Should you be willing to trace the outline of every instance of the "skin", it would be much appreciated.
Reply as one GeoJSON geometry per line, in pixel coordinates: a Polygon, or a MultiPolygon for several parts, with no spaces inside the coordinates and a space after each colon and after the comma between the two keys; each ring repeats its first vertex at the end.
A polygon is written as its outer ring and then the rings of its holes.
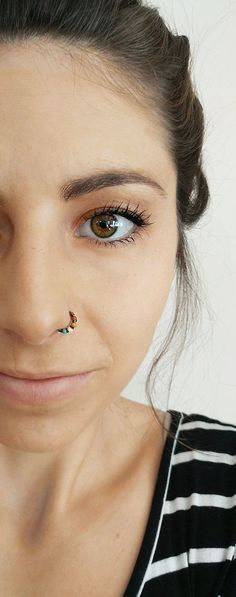
{"type": "MultiPolygon", "coordinates": [[[[148,407],[140,407],[138,419],[121,393],[132,378],[149,349],[157,325],[166,303],[174,274],[177,245],[176,189],[177,175],[164,139],[164,131],[157,121],[154,129],[151,115],[130,97],[120,94],[109,85],[105,86],[98,69],[88,77],[89,64],[84,72],[81,66],[76,80],[68,56],[61,47],[54,46],[53,55],[32,42],[25,46],[0,46],[0,193],[5,203],[0,209],[0,361],[2,369],[40,371],[53,369],[73,373],[97,368],[93,378],[66,403],[23,408],[9,403],[0,389],[0,518],[27,547],[33,535],[40,543],[49,524],[54,528],[67,518],[75,505],[82,508],[87,498],[98,493],[101,487],[110,488],[135,465],[142,453],[142,440],[152,421],[148,407]],[[119,244],[113,249],[89,243],[88,237],[75,237],[75,226],[82,226],[81,217],[108,202],[114,204],[122,202],[147,211],[154,223],[136,237],[136,243],[119,244]],[[79,175],[91,174],[98,167],[123,167],[141,171],[161,184],[167,197],[142,184],[131,184],[96,191],[67,203],[59,199],[58,187],[79,175]],[[57,333],[57,329],[68,325],[68,309],[76,312],[80,324],[76,331],[65,336],[57,333]]],[[[156,444],[161,445],[161,431],[155,422],[156,444]]],[[[128,219],[124,235],[133,230],[132,223],[128,219]]]]}

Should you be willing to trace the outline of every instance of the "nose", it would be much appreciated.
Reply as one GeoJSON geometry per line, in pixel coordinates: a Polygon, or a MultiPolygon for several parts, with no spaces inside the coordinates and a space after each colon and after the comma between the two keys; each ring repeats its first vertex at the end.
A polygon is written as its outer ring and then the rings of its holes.
{"type": "MultiPolygon", "coordinates": [[[[71,311],[71,306],[67,306],[66,300],[64,306],[60,308],[58,300],[54,301],[44,300],[40,301],[38,296],[36,300],[28,300],[24,301],[24,292],[23,290],[21,300],[16,302],[15,298],[8,303],[7,306],[0,307],[0,336],[4,331],[16,336],[20,337],[25,344],[37,345],[41,345],[45,343],[54,335],[63,337],[63,335],[58,333],[58,329],[64,328],[69,326],[71,321],[69,311],[71,311]]],[[[20,294],[16,292],[15,297],[20,294]]]]}
{"type": "Polygon", "coordinates": [[[63,339],[64,335],[56,331],[69,325],[71,321],[69,311],[73,310],[71,300],[64,275],[65,270],[59,256],[55,257],[55,253],[48,248],[33,250],[29,253],[25,245],[24,250],[20,251],[15,250],[0,262],[0,337],[7,333],[19,337],[23,343],[34,345],[41,345],[48,342],[53,335],[63,339]]]}

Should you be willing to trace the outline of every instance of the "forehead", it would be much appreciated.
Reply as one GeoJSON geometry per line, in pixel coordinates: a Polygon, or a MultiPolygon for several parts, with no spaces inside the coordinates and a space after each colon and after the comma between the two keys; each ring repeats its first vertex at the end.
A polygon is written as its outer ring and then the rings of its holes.
{"type": "Polygon", "coordinates": [[[72,55],[61,46],[31,42],[12,46],[1,45],[0,53],[0,160],[8,159],[8,165],[31,163],[33,167],[38,161],[48,169],[55,164],[55,154],[60,159],[75,159],[83,168],[83,160],[91,166],[107,163],[141,165],[149,164],[150,168],[156,168],[158,161],[164,174],[173,167],[166,143],[165,132],[158,121],[146,107],[136,101],[132,94],[122,93],[122,87],[115,89],[106,78],[102,69],[94,68],[83,53],[72,55]]]}

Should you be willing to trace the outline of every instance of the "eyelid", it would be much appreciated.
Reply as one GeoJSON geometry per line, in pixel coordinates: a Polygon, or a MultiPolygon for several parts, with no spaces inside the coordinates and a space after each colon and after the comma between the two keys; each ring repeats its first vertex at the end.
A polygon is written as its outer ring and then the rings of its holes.
{"type": "MultiPolygon", "coordinates": [[[[139,205],[136,205],[134,209],[131,208],[130,204],[125,204],[121,203],[116,205],[108,204],[103,205],[103,207],[94,209],[86,213],[82,218],[82,226],[97,215],[97,216],[110,214],[112,215],[116,214],[118,217],[122,217],[128,221],[134,223],[134,229],[131,233],[127,233],[126,236],[116,238],[115,235],[108,237],[99,238],[99,236],[92,238],[88,236],[79,236],[76,238],[84,238],[91,243],[99,245],[99,247],[104,246],[104,248],[108,246],[113,247],[117,246],[118,243],[126,243],[132,240],[134,241],[136,237],[141,236],[141,232],[148,228],[148,226],[155,222],[149,222],[150,214],[144,210],[140,211],[139,205]]],[[[78,221],[74,229],[80,228],[80,221],[78,221]]],[[[90,231],[94,234],[94,231],[90,231]]]]}
{"type": "Polygon", "coordinates": [[[100,207],[95,208],[91,209],[82,216],[82,221],[86,221],[96,215],[100,215],[106,213],[118,213],[118,215],[126,217],[132,222],[131,216],[133,215],[136,221],[139,216],[140,224],[142,219],[147,223],[150,217],[151,217],[147,210],[141,208],[140,204],[130,204],[130,202],[120,202],[114,204],[109,201],[100,207]]]}

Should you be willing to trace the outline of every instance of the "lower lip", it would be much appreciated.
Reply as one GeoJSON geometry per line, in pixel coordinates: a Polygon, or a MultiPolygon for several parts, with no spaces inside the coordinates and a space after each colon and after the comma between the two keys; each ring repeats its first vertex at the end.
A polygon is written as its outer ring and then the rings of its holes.
{"type": "Polygon", "coordinates": [[[0,373],[0,397],[5,396],[15,403],[22,403],[28,405],[34,405],[65,401],[71,398],[74,391],[75,395],[80,389],[91,377],[94,371],[90,371],[79,375],[49,378],[42,380],[33,380],[16,378],[0,373]]]}

